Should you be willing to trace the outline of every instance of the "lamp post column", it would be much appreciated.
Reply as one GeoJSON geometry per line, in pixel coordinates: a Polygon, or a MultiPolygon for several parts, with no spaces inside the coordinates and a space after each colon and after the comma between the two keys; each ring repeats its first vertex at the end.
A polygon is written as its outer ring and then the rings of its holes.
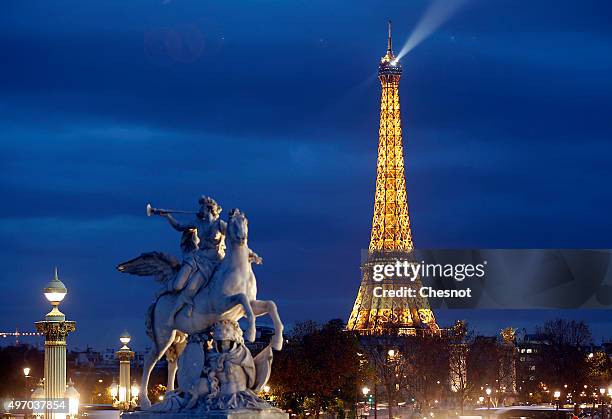
{"type": "MultiPolygon", "coordinates": [[[[66,389],[66,338],[68,334],[76,329],[76,323],[73,321],[67,321],[64,314],[60,312],[58,308],[59,304],[67,294],[67,290],[63,283],[59,280],[56,268],[54,277],[44,290],[45,296],[53,306],[52,310],[46,315],[45,320],[36,322],[35,325],[37,331],[43,333],[45,337],[44,378],[45,399],[60,399],[64,397],[64,393],[66,389]]],[[[45,418],[64,417],[66,414],[55,414],[52,412],[45,412],[45,418]]]]}
{"type": "Polygon", "coordinates": [[[125,409],[129,409],[131,400],[131,384],[130,375],[131,361],[134,357],[134,353],[127,345],[131,339],[130,335],[125,331],[120,337],[120,340],[123,345],[120,350],[116,352],[116,356],[119,360],[119,386],[118,397],[121,408],[125,409]]]}

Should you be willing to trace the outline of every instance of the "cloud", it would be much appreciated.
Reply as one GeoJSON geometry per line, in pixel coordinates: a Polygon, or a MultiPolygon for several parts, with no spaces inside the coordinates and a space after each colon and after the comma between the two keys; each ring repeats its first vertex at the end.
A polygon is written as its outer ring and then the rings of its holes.
{"type": "MultiPolygon", "coordinates": [[[[131,330],[142,329],[132,314],[145,308],[156,288],[152,281],[135,281],[113,270],[116,263],[144,251],[159,249],[177,253],[177,235],[160,219],[143,217],[144,204],[191,209],[200,193],[213,194],[227,210],[239,205],[251,219],[252,245],[267,261],[257,270],[263,293],[278,300],[286,323],[301,319],[306,302],[322,299],[318,320],[347,316],[359,282],[359,250],[367,245],[373,200],[380,92],[376,74],[378,60],[386,48],[386,20],[392,16],[397,39],[405,39],[429,2],[392,2],[375,8],[365,3],[350,3],[351,13],[336,14],[337,4],[317,0],[306,2],[245,3],[239,10],[224,3],[111,1],[91,7],[59,1],[28,7],[16,2],[6,6],[0,16],[0,47],[4,55],[0,81],[0,233],[3,282],[28,291],[28,301],[37,301],[54,265],[60,265],[72,292],[65,308],[84,324],[78,342],[91,342],[96,320],[94,313],[107,312],[110,300],[131,330]]],[[[604,192],[612,173],[606,158],[610,153],[610,57],[611,29],[605,20],[607,5],[543,0],[524,9],[507,0],[470,3],[404,59],[401,93],[409,203],[417,246],[527,246],[608,247],[612,228],[607,211],[611,201],[604,192]]],[[[2,316],[4,328],[14,327],[12,316],[2,316]]],[[[19,318],[31,320],[24,310],[19,318]]]]}

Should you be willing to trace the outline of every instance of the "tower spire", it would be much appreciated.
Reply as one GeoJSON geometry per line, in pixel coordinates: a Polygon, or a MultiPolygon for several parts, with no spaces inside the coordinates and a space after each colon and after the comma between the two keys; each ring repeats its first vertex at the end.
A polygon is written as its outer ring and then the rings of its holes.
{"type": "Polygon", "coordinates": [[[392,22],[390,19],[388,22],[388,44],[387,53],[392,55],[392,22]]]}
{"type": "Polygon", "coordinates": [[[375,267],[394,263],[399,260],[397,255],[405,255],[406,260],[411,259],[414,248],[408,210],[399,92],[399,84],[402,73],[402,67],[392,53],[391,21],[388,21],[388,47],[386,55],[379,61],[378,77],[381,83],[380,120],[378,132],[378,149],[376,183],[372,224],[368,252],[361,264],[362,271],[361,284],[346,328],[364,335],[384,334],[387,330],[397,330],[399,334],[410,334],[435,332],[439,329],[427,298],[421,297],[418,293],[421,283],[420,276],[410,279],[403,277],[386,278],[381,282],[374,277],[375,267]],[[394,291],[410,289],[415,298],[394,291]]]}

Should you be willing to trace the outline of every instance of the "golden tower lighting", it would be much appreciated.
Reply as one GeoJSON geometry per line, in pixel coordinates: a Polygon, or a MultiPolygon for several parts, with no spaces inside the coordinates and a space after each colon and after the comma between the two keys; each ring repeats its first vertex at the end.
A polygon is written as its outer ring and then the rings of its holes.
{"type": "Polygon", "coordinates": [[[391,279],[376,283],[372,279],[372,267],[377,261],[385,263],[385,256],[395,252],[410,252],[414,249],[409,217],[404,164],[404,156],[399,95],[399,83],[402,73],[402,67],[392,50],[391,21],[389,23],[387,49],[379,64],[378,77],[381,83],[380,122],[379,126],[376,185],[372,226],[367,258],[362,263],[362,278],[360,288],[347,327],[364,335],[377,335],[393,327],[400,334],[416,334],[420,332],[440,331],[427,299],[422,297],[404,298],[375,297],[372,291],[376,285],[387,289],[403,286],[419,289],[421,283],[420,278],[413,282],[391,279]]]}

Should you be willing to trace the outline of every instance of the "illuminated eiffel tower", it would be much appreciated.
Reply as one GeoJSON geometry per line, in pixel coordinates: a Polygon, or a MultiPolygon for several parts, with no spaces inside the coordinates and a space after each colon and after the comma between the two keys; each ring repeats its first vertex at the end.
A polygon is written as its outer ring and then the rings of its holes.
{"type": "Polygon", "coordinates": [[[360,288],[346,329],[357,331],[363,335],[375,335],[387,333],[391,330],[403,335],[412,335],[439,329],[427,298],[413,297],[398,298],[378,297],[374,295],[374,287],[383,287],[383,289],[397,289],[404,287],[420,289],[421,283],[420,278],[413,282],[405,278],[389,278],[377,283],[372,279],[374,263],[388,261],[389,254],[413,251],[413,245],[407,199],[399,95],[399,83],[402,73],[402,66],[392,52],[391,22],[389,22],[388,46],[386,55],[382,58],[379,65],[378,76],[382,86],[375,200],[370,242],[367,256],[361,265],[362,277],[360,288]]]}

